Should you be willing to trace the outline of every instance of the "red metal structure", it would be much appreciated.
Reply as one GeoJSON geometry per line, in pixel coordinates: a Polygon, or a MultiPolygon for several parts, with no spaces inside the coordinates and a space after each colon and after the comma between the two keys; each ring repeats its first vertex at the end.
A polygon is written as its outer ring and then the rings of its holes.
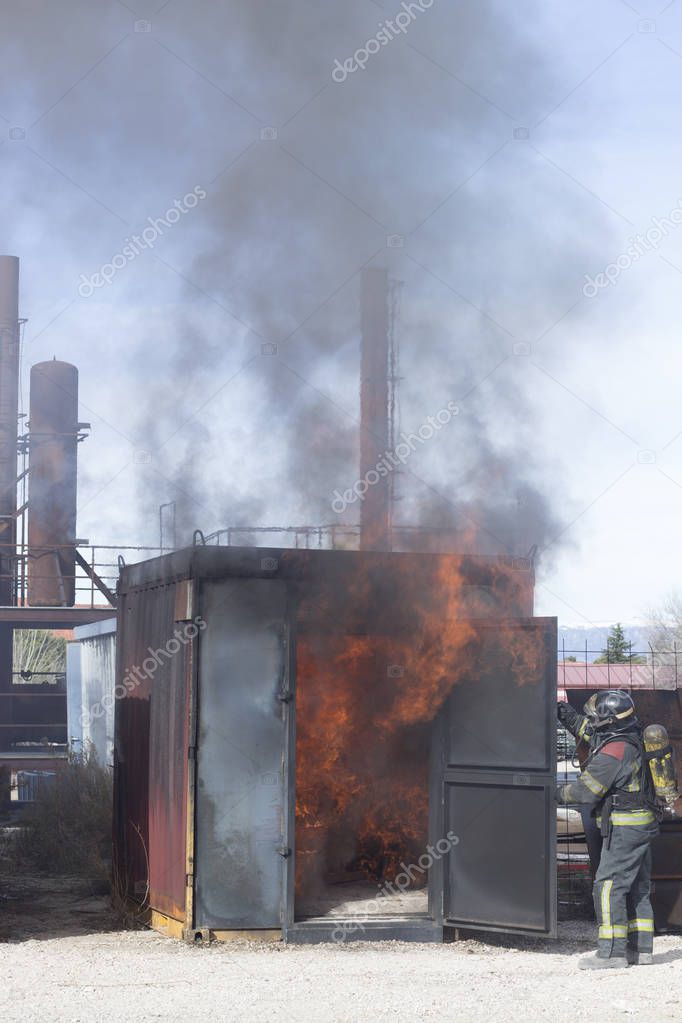
{"type": "MultiPolygon", "coordinates": [[[[19,260],[12,256],[0,256],[0,606],[13,604],[14,552],[16,539],[17,437],[19,360],[19,260]]],[[[13,633],[11,625],[2,622],[0,626],[0,694],[6,693],[11,682],[13,633]]]]}
{"type": "Polygon", "coordinates": [[[32,367],[29,436],[19,436],[19,359],[21,322],[19,315],[19,260],[13,256],[0,256],[0,763],[15,769],[24,766],[50,766],[49,762],[66,755],[66,695],[63,678],[52,672],[52,683],[40,682],[25,672],[26,665],[13,665],[13,637],[16,629],[67,629],[112,615],[116,571],[108,586],[98,573],[103,570],[92,547],[85,558],[76,546],[76,449],[83,425],[78,422],[78,374],[74,366],[55,360],[32,367]],[[22,471],[17,475],[18,452],[22,459],[22,471]]]}
{"type": "Polygon", "coordinates": [[[28,603],[32,606],[73,606],[75,602],[77,476],[77,447],[81,425],[78,421],[78,371],[74,365],[54,360],[33,365],[30,376],[29,461],[28,542],[28,603]]]}
{"type": "Polygon", "coordinates": [[[12,604],[12,588],[13,572],[12,549],[16,539],[17,434],[19,363],[19,315],[18,306],[19,284],[19,260],[12,256],[0,256],[0,545],[0,605],[12,604]]]}

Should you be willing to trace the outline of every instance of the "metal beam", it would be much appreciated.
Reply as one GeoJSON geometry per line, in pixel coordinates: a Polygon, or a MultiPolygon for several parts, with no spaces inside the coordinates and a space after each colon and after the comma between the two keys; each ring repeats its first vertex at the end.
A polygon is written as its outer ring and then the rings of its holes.
{"type": "Polygon", "coordinates": [[[110,603],[114,610],[117,604],[116,595],[106,585],[90,564],[83,557],[77,549],[75,549],[75,560],[81,567],[97,588],[105,597],[110,603]]]}
{"type": "Polygon", "coordinates": [[[96,608],[26,607],[0,606],[0,622],[19,628],[58,629],[68,629],[112,618],[115,609],[108,607],[96,608]]]}

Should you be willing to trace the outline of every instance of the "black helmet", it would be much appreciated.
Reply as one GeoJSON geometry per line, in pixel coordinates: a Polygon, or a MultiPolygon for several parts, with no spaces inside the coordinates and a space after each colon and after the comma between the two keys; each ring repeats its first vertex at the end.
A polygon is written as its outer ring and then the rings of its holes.
{"type": "Polygon", "coordinates": [[[633,723],[635,719],[635,708],[633,700],[629,694],[621,690],[607,690],[594,694],[584,705],[584,712],[595,728],[603,728],[610,725],[627,725],[633,723]]]}

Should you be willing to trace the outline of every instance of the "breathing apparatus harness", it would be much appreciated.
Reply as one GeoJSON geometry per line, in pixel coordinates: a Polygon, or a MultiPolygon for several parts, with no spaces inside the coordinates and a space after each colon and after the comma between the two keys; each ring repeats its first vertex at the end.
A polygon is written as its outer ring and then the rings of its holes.
{"type": "Polygon", "coordinates": [[[620,729],[609,728],[604,737],[593,731],[590,752],[584,767],[587,768],[596,756],[610,743],[616,741],[626,742],[635,749],[639,758],[639,791],[617,790],[606,795],[592,810],[592,815],[601,818],[600,832],[608,848],[612,832],[612,811],[624,811],[649,810],[659,822],[664,815],[657,798],[649,763],[651,756],[646,753],[641,727],[633,721],[620,729]]]}

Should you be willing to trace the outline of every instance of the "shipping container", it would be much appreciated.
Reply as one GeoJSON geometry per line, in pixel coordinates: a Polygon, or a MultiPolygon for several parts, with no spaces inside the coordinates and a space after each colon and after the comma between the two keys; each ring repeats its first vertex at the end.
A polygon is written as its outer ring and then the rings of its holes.
{"type": "Polygon", "coordinates": [[[116,897],[129,912],[168,934],[198,942],[246,933],[298,942],[387,938],[442,941],[446,928],[471,928],[550,936],[556,928],[555,779],[556,620],[533,617],[533,566],[524,559],[346,551],[197,547],[123,568],[119,589],[116,678],[114,872],[116,897]]]}

